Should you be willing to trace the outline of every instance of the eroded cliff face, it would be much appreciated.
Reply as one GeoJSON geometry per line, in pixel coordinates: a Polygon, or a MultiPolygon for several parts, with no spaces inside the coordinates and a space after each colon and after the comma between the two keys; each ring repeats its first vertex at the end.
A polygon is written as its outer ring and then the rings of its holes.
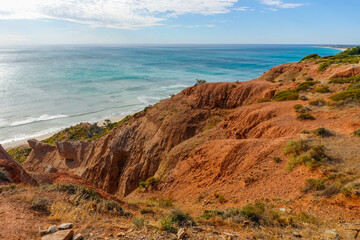
{"type": "Polygon", "coordinates": [[[5,172],[11,183],[21,184],[37,186],[37,183],[21,166],[12,159],[10,155],[6,152],[2,146],[0,144],[0,168],[2,168],[5,172]]]}
{"type": "MultiPolygon", "coordinates": [[[[313,107],[311,114],[315,117],[316,121],[298,121],[293,105],[308,103],[303,101],[275,102],[259,102],[260,99],[271,99],[277,90],[292,89],[310,77],[325,84],[330,78],[340,76],[345,77],[359,75],[359,63],[332,67],[320,73],[317,69],[318,65],[305,62],[286,64],[272,69],[256,80],[239,83],[210,83],[188,88],[176,95],[159,103],[136,115],[129,121],[111,131],[105,136],[94,142],[59,142],[54,146],[34,141],[28,142],[33,149],[24,166],[27,171],[40,172],[48,165],[74,173],[86,179],[109,193],[121,196],[135,197],[139,183],[153,176],[163,179],[158,187],[161,194],[170,195],[175,198],[192,199],[204,194],[210,195],[218,191],[227,193],[235,199],[252,199],[264,197],[280,197],[292,200],[302,194],[299,189],[307,178],[315,177],[319,174],[301,167],[292,173],[284,170],[286,163],[274,163],[273,157],[283,157],[281,150],[287,141],[299,137],[302,130],[311,130],[321,127],[328,127],[341,134],[349,134],[360,126],[360,108],[331,110],[325,107],[313,107]]],[[[315,99],[320,96],[312,92],[305,92],[309,99],[315,99]]]]}

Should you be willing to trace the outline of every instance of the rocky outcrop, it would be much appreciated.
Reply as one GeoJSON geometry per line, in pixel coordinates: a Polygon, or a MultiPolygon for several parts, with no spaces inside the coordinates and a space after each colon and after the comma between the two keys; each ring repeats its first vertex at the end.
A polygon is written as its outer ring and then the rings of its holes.
{"type": "Polygon", "coordinates": [[[33,185],[37,185],[37,183],[20,165],[14,161],[11,157],[4,149],[0,144],[0,168],[4,169],[5,173],[6,172],[7,176],[12,183],[20,184],[20,183],[24,184],[33,185]]]}

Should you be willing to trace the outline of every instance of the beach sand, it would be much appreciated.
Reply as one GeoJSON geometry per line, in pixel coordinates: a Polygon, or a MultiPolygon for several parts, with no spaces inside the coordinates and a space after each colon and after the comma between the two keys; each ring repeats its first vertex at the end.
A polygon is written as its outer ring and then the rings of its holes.
{"type": "MultiPolygon", "coordinates": [[[[60,131],[56,131],[56,132],[49,133],[45,135],[42,135],[38,137],[34,138],[30,138],[12,142],[1,145],[3,146],[5,150],[7,150],[22,146],[28,146],[27,141],[30,139],[35,139],[39,141],[45,140],[46,139],[52,136],[58,132],[60,131]]],[[[129,115],[119,115],[121,116],[117,116],[110,118],[106,118],[108,119],[112,122],[116,122],[120,121],[129,115]]],[[[99,126],[102,126],[106,119],[104,119],[97,122],[99,126]]]]}

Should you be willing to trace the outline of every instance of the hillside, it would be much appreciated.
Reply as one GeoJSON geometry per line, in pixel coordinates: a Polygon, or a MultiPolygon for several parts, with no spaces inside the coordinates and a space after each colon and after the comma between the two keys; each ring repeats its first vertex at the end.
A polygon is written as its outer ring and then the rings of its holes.
{"type": "MultiPolygon", "coordinates": [[[[121,204],[134,214],[131,204],[143,204],[160,216],[149,218],[151,222],[159,222],[175,205],[194,217],[203,216],[196,221],[204,225],[235,232],[240,236],[261,239],[261,234],[267,239],[276,236],[280,238],[294,236],[293,231],[300,232],[307,240],[312,236],[319,236],[313,239],[327,239],[323,230],[335,228],[346,240],[354,233],[345,230],[349,224],[360,222],[360,104],[360,48],[354,48],[333,57],[320,58],[316,55],[311,55],[296,63],[289,63],[273,68],[258,78],[247,82],[234,82],[204,83],[186,89],[176,95],[162,101],[118,123],[105,127],[96,135],[86,138],[84,134],[77,140],[71,128],[44,142],[28,141],[32,150],[22,166],[40,185],[60,183],[55,180],[66,179],[65,183],[75,183],[96,189],[109,199],[122,200],[121,204]],[[163,201],[170,201],[169,206],[162,207],[163,201]],[[56,169],[57,173],[49,173],[49,167],[56,169]],[[236,207],[238,213],[227,212],[236,207]],[[268,229],[262,231],[259,224],[268,229]]],[[[207,239],[202,234],[196,235],[196,239],[207,239]]],[[[90,129],[91,125],[83,125],[79,129],[90,129]]]]}

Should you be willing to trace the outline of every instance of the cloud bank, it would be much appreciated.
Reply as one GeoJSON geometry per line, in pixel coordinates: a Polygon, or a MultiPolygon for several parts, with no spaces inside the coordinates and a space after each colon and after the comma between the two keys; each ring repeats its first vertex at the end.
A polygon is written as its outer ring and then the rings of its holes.
{"type": "Polygon", "coordinates": [[[262,2],[263,4],[278,8],[294,8],[299,7],[305,5],[301,3],[285,3],[280,0],[262,0],[262,2]]]}
{"type": "Polygon", "coordinates": [[[97,27],[104,27],[122,29],[134,29],[160,25],[167,19],[176,17],[187,14],[191,14],[210,15],[228,13],[238,0],[6,0],[0,3],[0,19],[6,20],[35,19],[55,19],[85,24],[97,27]]]}

